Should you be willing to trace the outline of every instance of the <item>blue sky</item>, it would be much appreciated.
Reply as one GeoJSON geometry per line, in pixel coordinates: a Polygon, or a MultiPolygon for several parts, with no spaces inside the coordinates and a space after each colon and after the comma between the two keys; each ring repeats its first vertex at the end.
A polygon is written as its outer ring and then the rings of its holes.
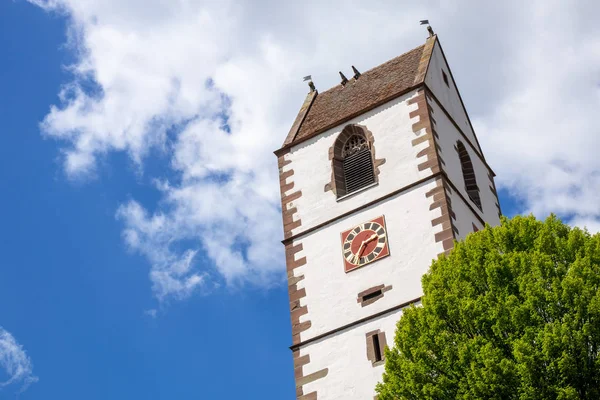
{"type": "MultiPolygon", "coordinates": [[[[336,84],[340,65],[365,65],[365,70],[422,43],[425,33],[416,21],[427,15],[438,31],[487,158],[498,175],[503,213],[532,212],[541,217],[552,211],[597,231],[600,163],[595,155],[598,133],[593,116],[599,102],[600,31],[588,19],[596,5],[571,7],[566,3],[533,2],[525,13],[518,1],[490,10],[466,2],[456,8],[431,3],[398,10],[394,2],[376,4],[371,11],[356,6],[343,21],[335,18],[341,5],[314,3],[311,18],[291,18],[306,13],[303,7],[291,3],[285,8],[264,0],[251,7],[225,1],[210,5],[173,1],[166,10],[160,1],[122,0],[16,0],[0,2],[0,131],[3,142],[0,148],[0,205],[4,213],[0,242],[3,256],[0,283],[0,365],[24,366],[16,382],[0,388],[0,399],[196,399],[201,398],[294,399],[294,388],[287,292],[284,282],[276,162],[271,152],[280,145],[306,92],[300,77],[311,73],[320,89],[336,84]],[[338,33],[352,20],[363,21],[353,41],[340,41],[338,33]],[[455,28],[466,22],[477,35],[455,28]],[[14,357],[11,365],[1,362],[6,353],[14,357]],[[564,146],[564,133],[569,132],[570,146],[564,146]],[[565,53],[580,61],[569,64],[565,53]],[[585,44],[573,39],[587,34],[585,44]],[[545,33],[541,40],[529,29],[545,33]]],[[[0,370],[0,383],[15,375],[10,370],[0,370]]]]}
{"type": "MultiPolygon", "coordinates": [[[[273,399],[293,398],[294,390],[290,350],[290,334],[286,289],[282,286],[269,290],[219,291],[203,296],[195,296],[171,306],[156,319],[143,312],[156,306],[148,280],[147,260],[127,250],[121,238],[121,225],[115,218],[116,206],[134,196],[152,203],[157,200],[148,178],[138,176],[125,157],[116,154],[105,161],[106,166],[91,183],[72,182],[64,177],[59,160],[60,152],[55,142],[41,137],[38,125],[57,98],[59,87],[69,76],[62,67],[73,57],[63,46],[65,39],[65,22],[26,2],[0,2],[0,49],[4,60],[0,68],[0,115],[3,144],[0,148],[0,181],[4,214],[0,240],[3,256],[0,280],[0,325],[10,332],[24,348],[33,363],[33,373],[40,379],[20,395],[20,399],[127,399],[265,398],[265,392],[273,399]]],[[[14,399],[22,384],[18,382],[0,390],[0,399],[14,399]]],[[[5,372],[0,372],[0,380],[5,381],[5,372]]]]}

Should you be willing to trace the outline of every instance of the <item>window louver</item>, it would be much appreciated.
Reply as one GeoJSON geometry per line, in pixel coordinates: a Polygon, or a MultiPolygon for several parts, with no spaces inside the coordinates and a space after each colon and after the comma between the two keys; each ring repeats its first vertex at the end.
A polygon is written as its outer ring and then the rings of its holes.
{"type": "Polygon", "coordinates": [[[371,152],[368,148],[364,148],[347,157],[343,162],[343,166],[346,188],[346,193],[349,194],[375,182],[371,152]]]}

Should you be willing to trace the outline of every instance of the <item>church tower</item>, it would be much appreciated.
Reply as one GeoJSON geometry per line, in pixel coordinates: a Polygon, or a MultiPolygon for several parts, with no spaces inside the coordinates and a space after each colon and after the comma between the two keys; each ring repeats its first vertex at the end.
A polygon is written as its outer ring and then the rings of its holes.
{"type": "Polygon", "coordinates": [[[468,233],[500,222],[500,210],[492,170],[485,160],[438,39],[433,33],[423,45],[362,74],[355,70],[354,78],[321,93],[312,86],[282,147],[276,153],[279,164],[285,248],[292,327],[292,342],[297,400],[373,400],[375,386],[383,374],[384,348],[393,342],[396,324],[406,306],[419,303],[422,295],[421,278],[435,258],[451,250],[455,240],[463,240],[468,233]]]}

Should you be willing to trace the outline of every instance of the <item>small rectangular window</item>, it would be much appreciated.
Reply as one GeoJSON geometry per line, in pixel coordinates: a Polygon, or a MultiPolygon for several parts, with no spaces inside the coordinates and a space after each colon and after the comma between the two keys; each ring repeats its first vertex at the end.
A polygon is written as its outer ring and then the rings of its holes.
{"type": "Polygon", "coordinates": [[[380,346],[379,336],[378,334],[372,336],[373,340],[374,354],[374,360],[375,362],[382,361],[382,350],[380,346]]]}
{"type": "Polygon", "coordinates": [[[362,297],[363,302],[374,299],[379,296],[382,295],[382,290],[380,289],[368,294],[367,294],[362,297]]]}
{"type": "Polygon", "coordinates": [[[446,85],[449,87],[449,83],[447,74],[442,70],[441,72],[442,72],[443,79],[446,85]]]}
{"type": "Polygon", "coordinates": [[[366,334],[367,358],[371,363],[373,367],[377,366],[382,365],[385,359],[385,349],[387,345],[386,340],[385,333],[379,330],[375,330],[366,334]]]}

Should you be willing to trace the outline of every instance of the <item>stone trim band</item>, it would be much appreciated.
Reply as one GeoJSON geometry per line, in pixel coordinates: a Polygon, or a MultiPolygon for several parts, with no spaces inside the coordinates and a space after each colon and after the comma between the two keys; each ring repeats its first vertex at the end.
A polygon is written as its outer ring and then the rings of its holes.
{"type": "Polygon", "coordinates": [[[289,348],[293,351],[295,351],[301,347],[313,342],[317,341],[342,331],[363,323],[380,317],[418,302],[421,300],[421,296],[416,298],[371,315],[334,329],[313,337],[300,343],[294,344],[289,348]]]}

